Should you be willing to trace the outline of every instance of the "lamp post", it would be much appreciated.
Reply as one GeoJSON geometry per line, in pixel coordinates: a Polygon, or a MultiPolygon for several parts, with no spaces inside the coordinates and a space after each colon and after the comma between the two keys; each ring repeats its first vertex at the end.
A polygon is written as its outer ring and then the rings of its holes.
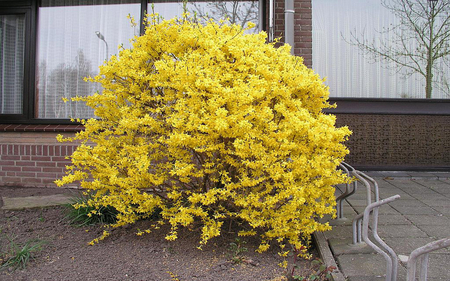
{"type": "Polygon", "coordinates": [[[108,49],[108,45],[104,37],[99,31],[95,31],[95,33],[99,39],[103,41],[105,43],[106,47],[106,61],[108,61],[108,53],[109,53],[108,49]]]}

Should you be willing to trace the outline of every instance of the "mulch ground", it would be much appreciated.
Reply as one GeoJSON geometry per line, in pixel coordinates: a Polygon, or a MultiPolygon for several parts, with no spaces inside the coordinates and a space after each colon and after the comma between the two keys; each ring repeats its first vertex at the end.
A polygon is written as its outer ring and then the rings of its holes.
{"type": "MultiPolygon", "coordinates": [[[[168,227],[140,236],[134,234],[141,229],[146,229],[147,221],[140,221],[134,225],[113,229],[110,236],[94,246],[87,245],[92,240],[100,236],[104,229],[101,225],[78,227],[69,224],[65,217],[64,206],[39,209],[30,209],[18,211],[0,211],[0,257],[5,261],[12,244],[23,245],[28,241],[35,240],[46,241],[41,250],[36,252],[25,269],[4,268],[0,273],[0,280],[6,281],[29,280],[197,280],[213,280],[217,281],[234,280],[285,280],[286,270],[277,265],[284,260],[278,254],[278,247],[273,247],[263,254],[255,252],[259,241],[251,238],[243,238],[242,246],[248,249],[239,256],[240,262],[234,262],[232,257],[236,257],[230,244],[237,241],[234,233],[225,232],[222,236],[211,240],[202,250],[198,250],[199,240],[199,231],[181,231],[178,240],[171,242],[164,239],[168,227]]],[[[15,197],[54,194],[44,189],[10,188],[0,187],[1,197],[15,197]]],[[[306,275],[311,273],[311,261],[302,259],[297,264],[296,274],[306,275]]],[[[61,190],[62,193],[74,193],[74,191],[61,190]]],[[[317,256],[313,248],[312,255],[317,256]]]]}

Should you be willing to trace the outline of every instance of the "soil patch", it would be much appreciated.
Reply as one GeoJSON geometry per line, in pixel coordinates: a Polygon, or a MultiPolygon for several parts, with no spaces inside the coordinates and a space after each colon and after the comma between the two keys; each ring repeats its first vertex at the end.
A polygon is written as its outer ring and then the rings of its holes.
{"type": "MultiPolygon", "coordinates": [[[[18,211],[1,211],[0,220],[0,253],[5,253],[11,245],[8,237],[20,245],[34,238],[47,241],[42,250],[36,253],[25,269],[14,271],[10,268],[0,272],[0,280],[6,281],[29,280],[195,280],[214,280],[218,281],[233,280],[285,280],[286,270],[277,265],[284,260],[277,253],[279,249],[274,247],[262,254],[255,252],[259,241],[251,238],[241,238],[245,242],[241,245],[248,249],[242,253],[241,262],[232,262],[233,252],[231,245],[235,240],[235,235],[228,232],[212,240],[201,250],[197,249],[199,238],[199,231],[181,231],[178,240],[171,242],[165,240],[166,227],[141,236],[134,234],[141,229],[146,229],[149,221],[140,221],[134,225],[111,230],[111,235],[93,247],[87,244],[92,240],[100,236],[104,229],[102,226],[75,227],[69,224],[64,215],[64,208],[61,206],[38,209],[30,209],[18,211]]],[[[12,197],[55,194],[40,190],[38,194],[30,189],[11,189],[14,194],[6,192],[11,188],[0,188],[1,196],[12,197]]],[[[304,275],[309,274],[311,261],[301,259],[298,263],[299,268],[295,271],[304,275]]],[[[313,255],[317,256],[316,252],[312,249],[313,255]]]]}

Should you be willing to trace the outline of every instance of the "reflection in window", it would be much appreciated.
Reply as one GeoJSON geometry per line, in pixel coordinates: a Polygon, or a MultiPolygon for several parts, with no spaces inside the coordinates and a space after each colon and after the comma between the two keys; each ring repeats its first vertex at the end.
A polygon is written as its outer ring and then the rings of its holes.
{"type": "MultiPolygon", "coordinates": [[[[361,39],[363,35],[371,42],[392,42],[394,37],[392,33],[379,34],[385,29],[398,23],[398,18],[389,10],[381,4],[382,0],[312,0],[313,22],[313,68],[320,75],[326,78],[326,82],[330,88],[330,96],[336,97],[387,98],[425,98],[425,79],[420,75],[416,73],[410,76],[404,71],[399,71],[398,66],[392,63],[376,61],[367,56],[363,56],[356,47],[349,44],[352,34],[361,39]]],[[[450,98],[449,91],[434,87],[432,98],[450,98]]],[[[438,65],[443,68],[449,70],[447,65],[438,65]]],[[[415,42],[409,42],[408,45],[414,46],[415,42]]],[[[448,71],[443,73],[448,77],[448,71]]],[[[427,5],[427,1],[422,1],[427,5]]],[[[393,3],[389,1],[385,3],[393,3]]]]}
{"type": "MultiPolygon", "coordinates": [[[[204,19],[209,18],[213,19],[217,22],[222,19],[229,19],[230,23],[240,25],[244,28],[249,21],[257,25],[248,32],[259,32],[259,18],[258,14],[259,10],[259,5],[258,1],[249,1],[235,0],[233,1],[188,1],[186,8],[191,15],[195,15],[200,19],[204,19]]],[[[183,2],[165,1],[155,1],[154,3],[150,3],[148,7],[148,11],[158,13],[163,19],[170,19],[177,16],[181,16],[183,12],[183,2]]]]}
{"type": "Polygon", "coordinates": [[[99,66],[109,57],[118,53],[118,46],[123,44],[126,48],[130,47],[129,39],[139,34],[138,28],[131,26],[128,14],[139,20],[140,13],[140,1],[94,0],[76,1],[84,5],[72,6],[75,1],[63,0],[56,1],[48,0],[43,0],[42,5],[39,9],[38,38],[38,53],[37,57],[38,67],[37,80],[38,84],[36,96],[38,105],[37,118],[86,118],[93,117],[93,110],[79,102],[64,102],[62,98],[69,99],[76,96],[82,96],[92,94],[101,89],[100,85],[83,81],[84,77],[97,75],[99,66]]]}
{"type": "Polygon", "coordinates": [[[0,99],[0,114],[22,114],[23,94],[24,60],[25,38],[25,15],[0,15],[0,99]]]}

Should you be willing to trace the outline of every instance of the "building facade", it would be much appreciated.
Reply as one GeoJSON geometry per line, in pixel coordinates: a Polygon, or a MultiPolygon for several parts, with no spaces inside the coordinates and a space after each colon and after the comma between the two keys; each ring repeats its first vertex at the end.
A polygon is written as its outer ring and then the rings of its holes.
{"type": "MultiPolygon", "coordinates": [[[[117,53],[117,46],[123,44],[126,48],[130,38],[141,33],[144,27],[140,23],[147,12],[154,11],[167,18],[180,13],[182,4],[170,1],[122,0],[32,0],[10,1],[0,0],[1,71],[0,116],[0,184],[14,186],[54,186],[53,181],[63,175],[65,168],[71,162],[66,158],[76,149],[76,145],[56,142],[57,134],[69,136],[84,128],[69,119],[92,117],[92,113],[88,108],[69,105],[60,99],[98,90],[98,85],[84,83],[83,77],[96,74],[97,69],[108,57],[117,53]],[[134,18],[138,24],[132,25],[129,18],[134,18]]],[[[329,111],[337,116],[337,126],[349,126],[353,133],[347,144],[351,152],[346,161],[350,164],[362,169],[397,170],[413,169],[422,170],[445,170],[450,168],[450,104],[444,99],[433,100],[339,97],[331,97],[332,101],[337,103],[337,108],[329,111]]],[[[239,8],[235,14],[238,24],[240,18],[258,23],[257,29],[266,31],[270,38],[281,38],[280,42],[291,42],[293,54],[303,57],[305,65],[315,67],[313,56],[315,40],[313,33],[313,15],[315,3],[323,0],[295,0],[291,2],[275,0],[259,0],[261,1],[190,2],[189,10],[198,14],[223,16],[228,4],[238,2],[239,8]]]]}

